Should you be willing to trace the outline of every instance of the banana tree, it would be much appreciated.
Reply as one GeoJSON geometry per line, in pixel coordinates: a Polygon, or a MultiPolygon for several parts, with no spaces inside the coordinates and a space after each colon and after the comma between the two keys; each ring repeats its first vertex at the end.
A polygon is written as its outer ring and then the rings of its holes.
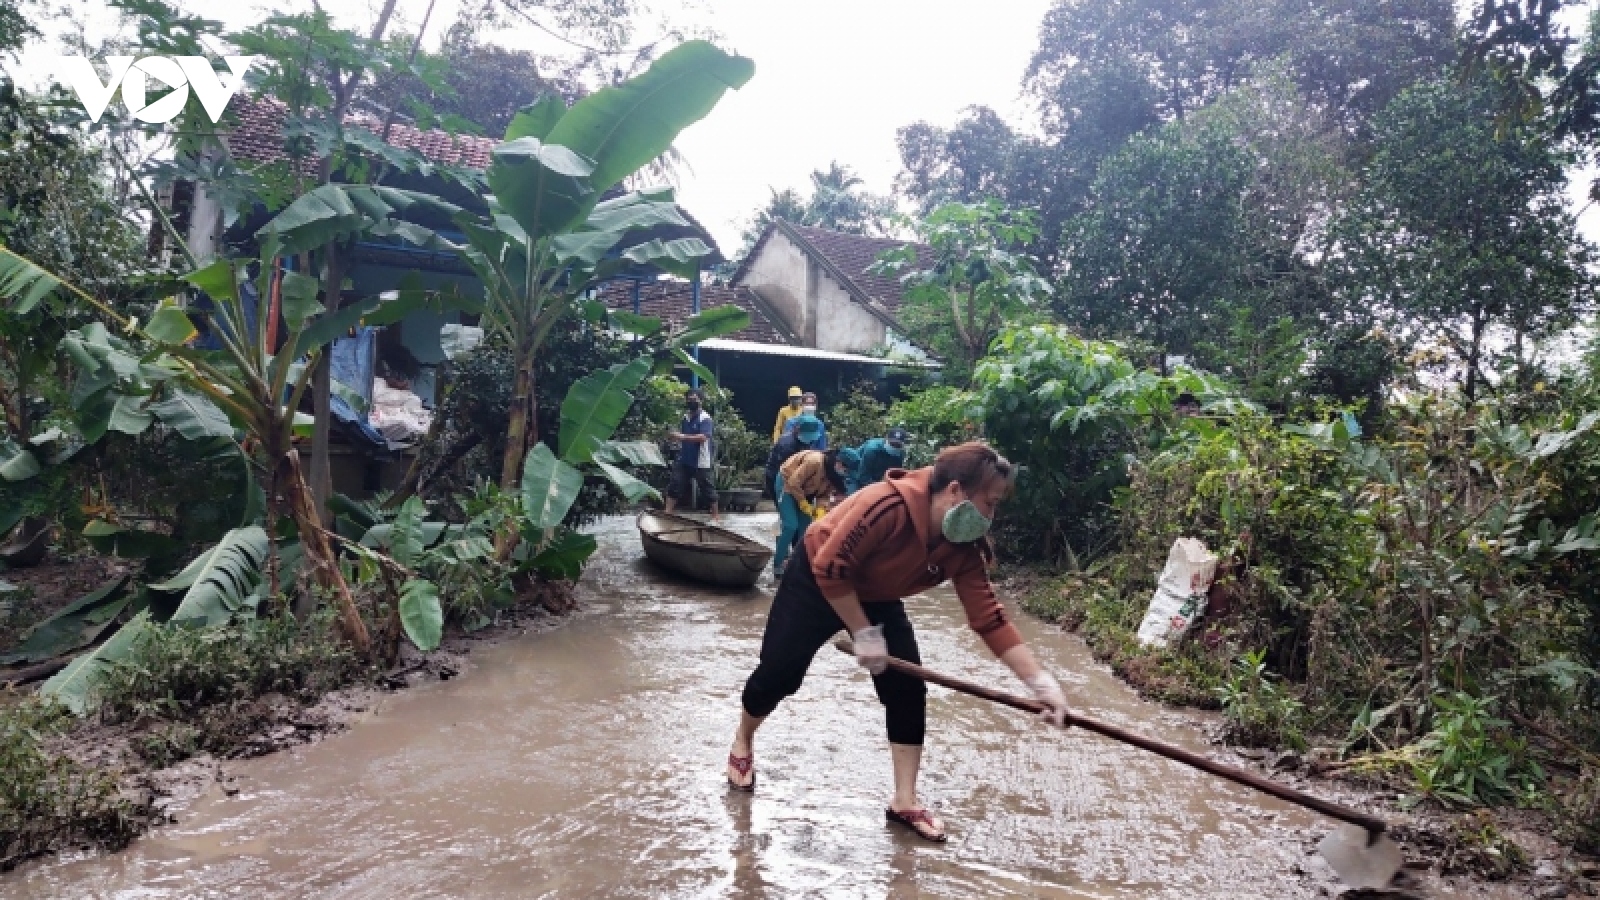
{"type": "Polygon", "coordinates": [[[753,63],[701,41],[691,41],[672,49],[636,78],[591,94],[568,109],[559,98],[549,97],[517,114],[489,166],[488,181],[493,194],[488,217],[458,217],[468,243],[456,248],[484,282],[486,301],[484,323],[490,334],[515,350],[514,391],[500,481],[503,490],[516,491],[527,451],[538,443],[534,391],[539,352],[554,322],[587,290],[633,265],[689,275],[711,250],[699,239],[645,240],[642,231],[664,225],[687,226],[668,189],[635,191],[601,202],[605,194],[667,150],[682,130],[707,115],[728,89],[742,87],[754,73],[753,63]]]}
{"type": "Polygon", "coordinates": [[[189,437],[234,437],[238,429],[265,477],[268,519],[288,516],[298,528],[305,562],[316,585],[337,608],[341,632],[361,654],[369,650],[369,636],[333,552],[294,445],[297,409],[306,392],[316,361],[328,342],[361,319],[377,324],[394,321],[431,300],[417,292],[390,299],[377,298],[328,314],[320,304],[317,278],[277,269],[281,258],[357,233],[394,234],[420,241],[427,232],[400,221],[401,214],[425,211],[446,219],[460,210],[431,197],[384,187],[325,185],[297,199],[259,231],[261,259],[222,259],[183,277],[212,300],[206,311],[163,304],[144,322],[130,319],[89,293],[0,246],[0,301],[58,293],[88,303],[125,335],[142,339],[137,347],[114,336],[98,322],[69,333],[60,345],[81,371],[105,381],[105,389],[91,395],[104,408],[105,428],[158,415],[189,437]],[[269,315],[248,315],[240,288],[257,262],[260,269],[255,281],[258,298],[277,290],[287,334],[280,347],[271,346],[269,315]],[[189,345],[198,335],[197,322],[204,324],[223,349],[209,352],[189,345]]]}

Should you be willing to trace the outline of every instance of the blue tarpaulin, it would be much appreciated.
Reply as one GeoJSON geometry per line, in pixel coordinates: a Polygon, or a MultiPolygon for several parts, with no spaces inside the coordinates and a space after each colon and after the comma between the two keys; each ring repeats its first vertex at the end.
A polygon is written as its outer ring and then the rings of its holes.
{"type": "MultiPolygon", "coordinates": [[[[361,396],[367,404],[371,403],[375,373],[377,328],[370,326],[357,327],[353,336],[336,339],[331,346],[330,371],[331,377],[361,396]]],[[[387,442],[381,434],[368,423],[365,412],[358,412],[343,398],[335,394],[331,399],[331,410],[336,420],[349,426],[351,438],[380,447],[387,448],[387,442]]]]}

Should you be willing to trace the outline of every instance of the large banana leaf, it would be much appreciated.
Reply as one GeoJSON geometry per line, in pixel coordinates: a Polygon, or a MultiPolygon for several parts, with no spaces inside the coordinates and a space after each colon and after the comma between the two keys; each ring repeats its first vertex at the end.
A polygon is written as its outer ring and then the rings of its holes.
{"type": "Polygon", "coordinates": [[[594,190],[604,192],[658,157],[670,147],[684,128],[700,120],[714,108],[728,88],[740,88],[754,75],[754,65],[749,59],[733,56],[704,41],[688,41],[667,52],[639,76],[588,95],[566,112],[548,133],[547,142],[564,146],[596,162],[589,179],[594,190]]]}
{"type": "Polygon", "coordinates": [[[613,485],[617,487],[629,502],[637,502],[647,497],[659,497],[659,493],[652,486],[621,469],[607,463],[596,460],[595,464],[613,485]]]}
{"type": "Polygon", "coordinates": [[[149,586],[152,590],[170,593],[185,591],[170,622],[193,622],[205,626],[222,625],[247,606],[261,578],[268,553],[268,536],[259,525],[231,530],[218,543],[201,554],[173,578],[149,586]]]}
{"type": "Polygon", "coordinates": [[[92,694],[98,676],[111,666],[127,658],[143,635],[152,627],[148,611],[143,611],[130,620],[109,639],[95,650],[76,659],[41,686],[40,696],[57,701],[79,716],[85,715],[91,710],[92,694]]]}
{"type": "Polygon", "coordinates": [[[593,458],[598,462],[604,462],[616,465],[627,464],[663,467],[667,464],[661,453],[658,445],[648,441],[605,441],[594,451],[593,458]]]}
{"type": "Polygon", "coordinates": [[[701,364],[683,348],[674,348],[670,351],[676,358],[678,363],[686,367],[703,382],[715,386],[717,381],[713,372],[701,364]]]}
{"type": "Polygon", "coordinates": [[[359,542],[370,528],[383,522],[387,514],[379,504],[365,500],[357,500],[340,493],[335,493],[327,500],[327,507],[335,518],[335,531],[346,539],[359,542]]]}
{"type": "Polygon", "coordinates": [[[419,310],[426,310],[437,313],[458,312],[480,313],[484,307],[482,301],[457,291],[427,291],[418,286],[405,286],[399,290],[359,299],[342,307],[336,312],[320,316],[303,331],[296,347],[296,355],[302,355],[347,333],[350,328],[363,323],[376,326],[392,324],[419,310]]]}
{"type": "Polygon", "coordinates": [[[433,233],[405,220],[409,217],[425,216],[447,221],[461,209],[431,195],[378,185],[324,184],[302,195],[258,230],[257,235],[263,242],[265,257],[286,257],[316,249],[333,242],[361,234],[398,235],[414,243],[428,243],[433,233]]]}
{"type": "Polygon", "coordinates": [[[559,96],[552,94],[518,111],[511,121],[503,139],[508,142],[524,137],[533,137],[543,140],[567,110],[566,102],[559,96]]]}
{"type": "Polygon", "coordinates": [[[625,332],[637,339],[647,339],[659,333],[663,327],[662,321],[656,317],[634,314],[626,311],[608,309],[604,311],[605,319],[609,327],[615,330],[625,332]]]}
{"type": "Polygon", "coordinates": [[[632,393],[650,372],[651,364],[649,358],[639,358],[629,363],[614,365],[605,370],[593,372],[573,383],[562,403],[559,436],[560,455],[563,460],[575,464],[591,461],[595,448],[611,437],[633,403],[632,393]]]}
{"type": "Polygon", "coordinates": [[[426,506],[420,498],[412,496],[404,502],[394,520],[388,542],[388,547],[391,554],[398,563],[409,568],[414,567],[425,546],[422,524],[426,511],[426,506]]]}
{"type": "Polygon", "coordinates": [[[82,533],[88,544],[100,554],[132,559],[160,559],[177,553],[182,549],[174,538],[163,533],[126,527],[102,520],[96,519],[86,524],[82,533]]]}
{"type": "Polygon", "coordinates": [[[587,177],[593,169],[593,162],[565,146],[544,142],[534,136],[524,136],[497,146],[488,171],[488,181],[500,207],[530,235],[542,236],[560,233],[577,225],[592,206],[594,192],[587,177]]]}
{"type": "Polygon", "coordinates": [[[669,210],[672,224],[687,225],[688,221],[684,218],[675,201],[675,190],[669,186],[656,186],[628,192],[598,203],[585,219],[583,228],[591,230],[616,231],[661,224],[653,219],[664,209],[669,210]]]}
{"type": "Polygon", "coordinates": [[[42,468],[36,456],[28,448],[6,441],[0,444],[0,479],[9,482],[15,482],[27,480],[39,474],[42,468]]]}
{"type": "Polygon", "coordinates": [[[0,245],[0,301],[8,305],[8,312],[14,315],[25,315],[62,285],[62,281],[51,273],[0,245]]]}
{"type": "MultiPolygon", "coordinates": [[[[435,521],[420,522],[419,532],[423,548],[431,547],[442,539],[458,537],[463,532],[464,526],[435,521]]],[[[393,523],[383,523],[372,526],[361,536],[359,542],[362,546],[380,549],[392,548],[394,527],[393,523]]]]}
{"type": "MultiPolygon", "coordinates": [[[[632,205],[609,216],[605,225],[597,226],[593,215],[585,224],[585,230],[559,235],[552,241],[552,248],[558,259],[592,266],[626,242],[632,232],[664,225],[686,226],[687,222],[676,205],[670,202],[661,203],[641,202],[632,205]]],[[[658,241],[646,242],[658,245],[637,254],[645,259],[676,254],[686,260],[709,254],[709,247],[694,239],[704,251],[695,255],[693,245],[667,247],[658,241]]]]}
{"type": "Polygon", "coordinates": [[[683,278],[694,278],[701,269],[701,260],[711,252],[711,248],[698,238],[689,237],[666,241],[655,239],[628,247],[620,252],[619,258],[641,266],[649,265],[683,278]]]}
{"type": "Polygon", "coordinates": [[[0,656],[0,665],[12,665],[24,662],[36,662],[50,659],[92,643],[108,628],[130,599],[123,589],[127,582],[127,576],[118,576],[70,604],[33,628],[24,642],[11,653],[0,656]]]}
{"type": "Polygon", "coordinates": [[[537,552],[527,564],[529,568],[547,577],[574,580],[581,576],[585,564],[598,548],[595,537],[564,527],[558,527],[542,544],[537,552]]]}
{"type": "Polygon", "coordinates": [[[550,528],[559,524],[575,502],[583,483],[583,476],[577,469],[557,458],[547,445],[541,442],[535,445],[525,458],[521,487],[523,514],[530,524],[537,528],[550,528]]]}
{"type": "Polygon", "coordinates": [[[185,439],[194,440],[210,437],[233,437],[234,430],[225,413],[208,398],[203,395],[172,387],[161,400],[148,404],[146,409],[164,424],[178,431],[185,439]]]}
{"type": "Polygon", "coordinates": [[[666,343],[672,347],[690,347],[707,340],[739,331],[750,324],[749,312],[730,304],[706,309],[688,319],[682,330],[673,334],[666,343]]]}

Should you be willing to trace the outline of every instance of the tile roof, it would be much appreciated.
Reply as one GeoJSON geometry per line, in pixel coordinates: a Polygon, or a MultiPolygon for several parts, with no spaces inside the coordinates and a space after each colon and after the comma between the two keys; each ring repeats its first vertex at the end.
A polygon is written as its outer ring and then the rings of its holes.
{"type": "MultiPolygon", "coordinates": [[[[736,305],[750,313],[751,324],[745,328],[726,336],[731,339],[768,344],[789,344],[789,340],[763,311],[752,292],[746,289],[708,283],[701,286],[701,309],[724,305],[736,305]]],[[[680,327],[692,314],[692,287],[689,282],[673,280],[645,281],[640,286],[640,314],[661,318],[670,327],[680,327]]],[[[599,291],[599,298],[607,307],[632,311],[632,281],[616,280],[604,284],[599,291]]]]}
{"type": "MultiPolygon", "coordinates": [[[[234,158],[264,164],[284,160],[282,131],[287,110],[283,104],[272,98],[251,98],[235,105],[240,124],[226,137],[229,148],[234,158]]],[[[478,169],[488,168],[494,147],[500,142],[490,138],[470,135],[455,135],[439,130],[422,130],[396,122],[391,126],[387,143],[397,147],[412,150],[436,163],[458,165],[478,169]]],[[[382,129],[382,121],[364,113],[346,115],[345,124],[363,127],[377,133],[382,129]]]]}
{"type": "MultiPolygon", "coordinates": [[[[785,223],[791,231],[799,235],[811,248],[853,283],[845,286],[883,306],[892,315],[897,312],[904,293],[897,277],[866,273],[881,252],[906,246],[910,242],[848,234],[823,228],[785,223]]],[[[924,245],[917,245],[919,265],[931,265],[931,250],[924,245]]]]}
{"type": "MultiPolygon", "coordinates": [[[[277,162],[286,158],[283,148],[282,132],[287,110],[282,103],[272,98],[251,98],[235,106],[240,123],[225,139],[234,158],[262,164],[277,162]]],[[[389,130],[387,144],[416,152],[434,163],[486,170],[492,160],[493,149],[501,142],[491,138],[469,135],[455,135],[439,130],[423,130],[395,122],[389,130]]],[[[679,210],[688,222],[688,226],[660,226],[642,233],[641,240],[656,238],[668,240],[684,237],[698,237],[710,247],[712,253],[704,259],[705,265],[716,265],[725,261],[716,239],[681,205],[679,210]]],[[[382,121],[363,112],[346,116],[345,123],[365,128],[376,134],[382,133],[382,121]]],[[[625,189],[619,185],[602,195],[606,200],[622,194],[625,189]]],[[[312,171],[308,162],[305,173],[312,171]]]]}

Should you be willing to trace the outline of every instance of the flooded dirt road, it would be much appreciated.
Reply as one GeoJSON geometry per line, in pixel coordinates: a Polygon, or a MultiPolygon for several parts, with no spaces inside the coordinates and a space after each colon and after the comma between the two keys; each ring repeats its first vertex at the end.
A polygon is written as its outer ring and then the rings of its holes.
{"type": "MultiPolygon", "coordinates": [[[[586,611],[560,629],[475,650],[463,677],[389,696],[349,732],[297,750],[229,766],[242,790],[229,798],[216,791],[178,812],[179,819],[112,857],[42,862],[0,878],[0,897],[190,898],[865,897],[1316,897],[1324,864],[1305,854],[1303,829],[1317,820],[1287,805],[1086,733],[1052,731],[1016,712],[933,688],[923,795],[949,823],[950,844],[928,845],[883,822],[890,774],[880,709],[867,678],[847,657],[825,648],[800,694],[780,707],[759,738],[755,795],[727,792],[722,771],[743,679],[754,663],[771,591],[723,594],[671,579],[642,562],[631,519],[601,523],[602,554],[584,578],[586,611]]],[[[1206,747],[1189,714],[1144,703],[1089,658],[1080,643],[1019,615],[1025,633],[1083,711],[1199,749],[1206,747]]],[[[1014,691],[1022,690],[966,627],[953,595],[939,590],[909,603],[928,666],[1014,691]]],[[[742,516],[734,526],[767,540],[772,516],[742,516]]]]}

